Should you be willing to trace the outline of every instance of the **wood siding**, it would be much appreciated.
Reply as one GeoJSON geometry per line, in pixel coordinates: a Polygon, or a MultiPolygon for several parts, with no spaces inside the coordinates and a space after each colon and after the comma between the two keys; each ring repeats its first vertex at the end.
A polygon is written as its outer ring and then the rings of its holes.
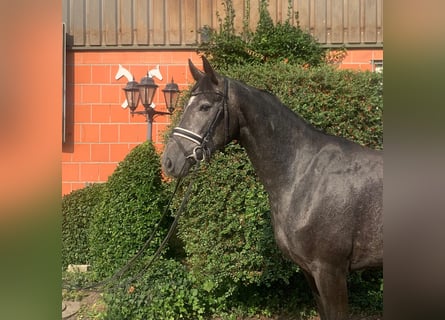
{"type": "MultiPolygon", "coordinates": [[[[204,26],[218,28],[225,13],[222,0],[63,0],[63,16],[72,49],[108,49],[183,48],[195,47],[200,40],[199,31],[204,26]]],[[[328,46],[344,45],[348,47],[383,47],[383,0],[269,0],[269,10],[274,21],[285,21],[290,13],[293,23],[297,25],[296,12],[300,26],[316,37],[321,44],[328,46]]],[[[236,12],[235,25],[240,32],[243,26],[243,17],[249,13],[249,27],[254,30],[258,21],[259,0],[232,0],[236,12]]]]}

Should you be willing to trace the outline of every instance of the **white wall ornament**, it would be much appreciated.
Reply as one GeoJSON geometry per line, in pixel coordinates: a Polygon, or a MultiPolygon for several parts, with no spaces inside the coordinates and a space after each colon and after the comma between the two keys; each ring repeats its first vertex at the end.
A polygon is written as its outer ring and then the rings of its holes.
{"type": "MultiPolygon", "coordinates": [[[[119,65],[118,70],[115,76],[115,79],[118,80],[123,77],[127,78],[127,82],[133,81],[135,77],[131,74],[129,70],[125,68],[120,64],[119,65]]],[[[148,76],[152,78],[155,77],[161,81],[163,80],[163,77],[160,71],[159,64],[157,64],[155,68],[148,71],[148,76]]],[[[128,107],[128,103],[126,99],[121,105],[124,109],[128,107]]],[[[154,103],[152,103],[151,107],[155,107],[154,103]]]]}

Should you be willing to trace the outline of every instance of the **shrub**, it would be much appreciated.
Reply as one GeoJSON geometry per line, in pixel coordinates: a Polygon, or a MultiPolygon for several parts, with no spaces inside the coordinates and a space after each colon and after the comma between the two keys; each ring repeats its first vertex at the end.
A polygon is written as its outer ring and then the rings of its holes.
{"type": "Polygon", "coordinates": [[[143,319],[204,319],[205,312],[209,309],[205,306],[205,301],[198,290],[194,286],[194,281],[187,271],[186,267],[179,262],[169,259],[162,259],[155,262],[152,266],[137,283],[131,286],[113,290],[105,295],[105,300],[108,305],[106,319],[130,319],[134,320],[143,319]]]}
{"type": "Polygon", "coordinates": [[[82,189],[76,190],[67,195],[62,198],[62,268],[65,269],[70,264],[89,264],[89,249],[87,233],[91,219],[95,210],[95,206],[101,201],[104,184],[95,183],[82,189]]]}
{"type": "MultiPolygon", "coordinates": [[[[101,203],[97,206],[95,215],[91,223],[88,235],[91,255],[92,266],[95,273],[100,278],[110,275],[125,265],[128,260],[137,253],[149,236],[162,215],[166,201],[165,186],[162,182],[159,157],[151,142],[146,142],[134,148],[118,166],[108,180],[101,203]]],[[[141,263],[149,259],[150,253],[157,249],[165,234],[168,223],[167,219],[157,232],[141,263]]]]}
{"type": "Polygon", "coordinates": [[[383,145],[383,128],[382,124],[383,108],[383,75],[379,73],[353,71],[349,70],[337,70],[331,66],[327,65],[314,68],[303,68],[297,65],[282,63],[256,65],[232,66],[220,71],[225,75],[244,82],[254,87],[273,93],[286,105],[310,123],[319,129],[333,135],[341,136],[371,148],[382,149],[383,145]]]}
{"type": "MultiPolygon", "coordinates": [[[[260,1],[259,20],[256,28],[253,32],[248,29],[250,15],[248,13],[243,19],[244,31],[237,34],[234,27],[235,13],[232,1],[228,0],[223,2],[225,13],[223,21],[220,17],[220,26],[218,31],[207,27],[203,28],[201,32],[203,41],[199,45],[198,52],[208,56],[213,65],[220,68],[241,64],[255,64],[267,62],[286,62],[294,64],[317,66],[326,62],[326,49],[322,48],[315,38],[297,26],[291,25],[290,11],[286,21],[274,24],[269,12],[267,0],[260,1]]],[[[246,7],[250,10],[250,1],[246,1],[246,7]]]]}

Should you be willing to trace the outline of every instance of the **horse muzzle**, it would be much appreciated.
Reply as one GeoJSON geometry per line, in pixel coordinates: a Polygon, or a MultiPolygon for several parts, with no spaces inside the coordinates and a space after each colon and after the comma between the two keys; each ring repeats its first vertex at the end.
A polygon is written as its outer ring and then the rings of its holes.
{"type": "Polygon", "coordinates": [[[210,150],[200,145],[196,146],[189,151],[187,151],[180,141],[173,140],[168,143],[163,153],[161,160],[162,168],[164,172],[171,177],[178,178],[186,176],[194,165],[200,162],[209,160],[210,156],[210,150]]]}

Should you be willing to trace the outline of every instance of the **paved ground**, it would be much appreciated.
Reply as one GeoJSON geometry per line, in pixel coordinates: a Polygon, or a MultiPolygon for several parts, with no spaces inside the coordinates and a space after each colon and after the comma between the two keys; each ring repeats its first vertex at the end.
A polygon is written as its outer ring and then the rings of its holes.
{"type": "Polygon", "coordinates": [[[79,311],[81,304],[80,302],[76,301],[62,301],[62,318],[63,320],[72,319],[75,314],[79,311]]]}

